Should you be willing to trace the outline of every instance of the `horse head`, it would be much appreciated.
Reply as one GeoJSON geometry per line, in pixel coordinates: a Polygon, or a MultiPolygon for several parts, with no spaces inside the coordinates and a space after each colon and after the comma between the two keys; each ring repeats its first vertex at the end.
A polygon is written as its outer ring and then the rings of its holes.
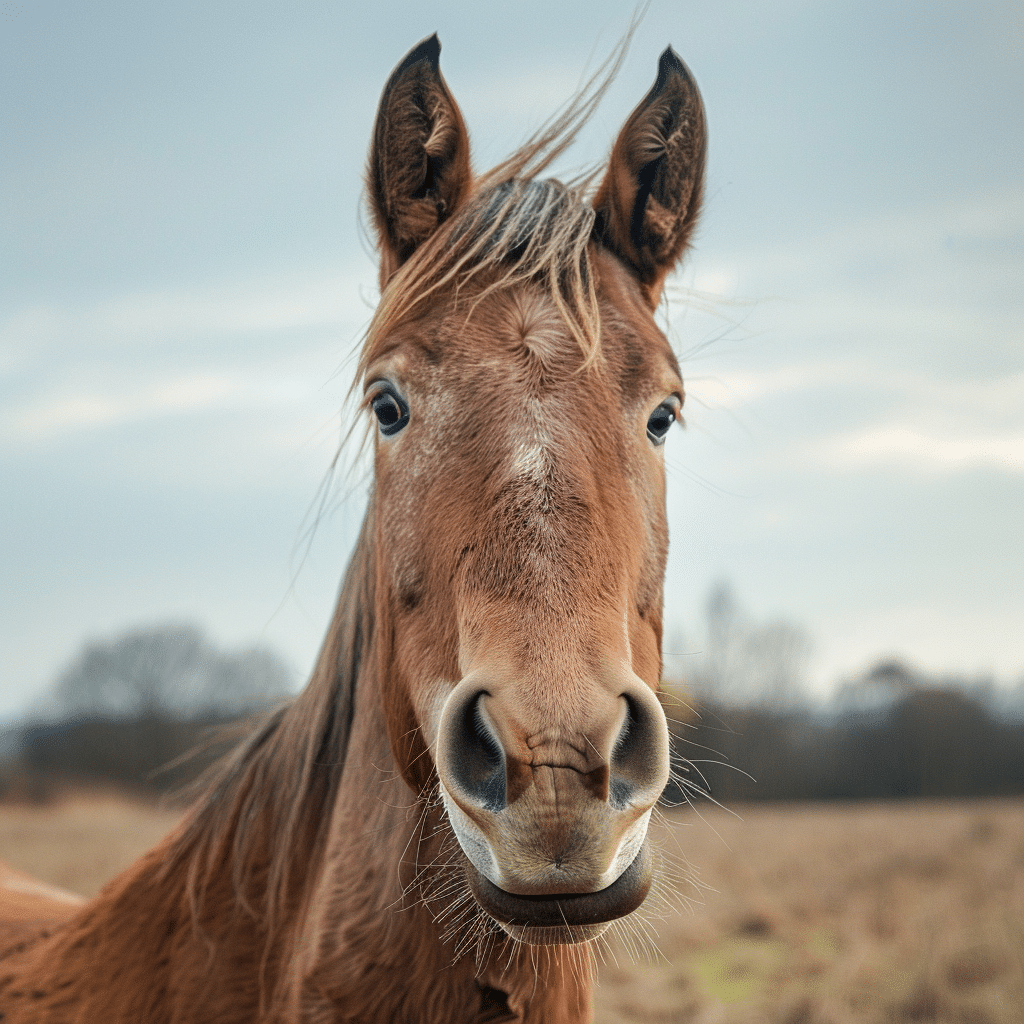
{"type": "Polygon", "coordinates": [[[540,178],[527,167],[542,145],[482,177],[473,177],[465,122],[438,68],[439,44],[434,36],[413,49],[392,73],[380,101],[369,164],[368,191],[380,249],[381,303],[369,331],[360,367],[365,407],[374,426],[374,480],[369,528],[374,531],[379,671],[391,745],[403,777],[418,794],[440,793],[468,885],[479,905],[509,933],[535,943],[584,941],[641,904],[652,881],[648,820],[669,776],[669,738],[659,699],[663,590],[667,545],[663,443],[684,402],[678,361],[653,316],[663,284],[691,239],[701,200],[706,146],[704,109],[691,73],[670,48],[661,57],[655,84],[625,123],[596,192],[540,178]]]}

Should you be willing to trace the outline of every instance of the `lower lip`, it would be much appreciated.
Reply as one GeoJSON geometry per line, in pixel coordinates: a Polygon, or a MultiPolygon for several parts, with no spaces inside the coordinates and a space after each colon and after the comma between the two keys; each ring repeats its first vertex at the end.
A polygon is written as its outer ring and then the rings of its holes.
{"type": "Polygon", "coordinates": [[[527,896],[510,893],[495,885],[467,861],[466,870],[468,884],[481,907],[500,923],[511,926],[560,928],[602,924],[624,916],[637,909],[648,894],[652,879],[651,858],[645,842],[634,860],[610,886],[593,893],[550,894],[540,896],[527,896]]]}

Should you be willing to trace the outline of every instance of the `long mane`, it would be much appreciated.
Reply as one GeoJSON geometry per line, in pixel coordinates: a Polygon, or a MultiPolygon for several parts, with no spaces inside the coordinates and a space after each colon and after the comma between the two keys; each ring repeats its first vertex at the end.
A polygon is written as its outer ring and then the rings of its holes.
{"type": "Polygon", "coordinates": [[[166,869],[185,868],[194,923],[206,918],[207,879],[213,876],[215,867],[229,857],[232,863],[232,898],[272,939],[297,888],[315,871],[323,850],[331,809],[342,783],[355,706],[355,690],[361,676],[372,668],[375,639],[373,614],[375,585],[369,511],[347,568],[334,616],[309,683],[295,700],[267,716],[253,733],[202,780],[203,793],[173,843],[166,869]]]}

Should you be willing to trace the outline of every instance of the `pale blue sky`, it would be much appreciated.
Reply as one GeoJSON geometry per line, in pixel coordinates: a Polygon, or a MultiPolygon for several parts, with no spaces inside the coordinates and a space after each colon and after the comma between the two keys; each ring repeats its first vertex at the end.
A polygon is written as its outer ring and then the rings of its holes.
{"type": "MultiPolygon", "coordinates": [[[[392,65],[421,37],[438,30],[445,74],[468,119],[480,168],[499,159],[565,98],[626,29],[630,8],[617,3],[408,4],[238,3],[24,3],[0,4],[0,715],[26,705],[88,639],[165,618],[198,618],[223,644],[269,641],[305,676],[326,626],[358,515],[358,492],[324,519],[301,566],[303,520],[336,446],[352,351],[375,295],[375,275],[358,222],[361,176],[376,100],[392,65]]],[[[707,212],[693,256],[672,287],[667,317],[689,382],[688,431],[669,440],[671,544],[668,622],[699,646],[699,612],[710,584],[726,577],[755,617],[783,616],[804,624],[815,642],[811,680],[822,689],[885,654],[902,653],[927,670],[991,671],[1008,682],[1024,674],[1024,17],[1018,3],[652,2],[616,84],[569,163],[600,160],[629,110],[651,84],[659,52],[670,42],[691,66],[705,94],[712,140],[707,212]]]]}

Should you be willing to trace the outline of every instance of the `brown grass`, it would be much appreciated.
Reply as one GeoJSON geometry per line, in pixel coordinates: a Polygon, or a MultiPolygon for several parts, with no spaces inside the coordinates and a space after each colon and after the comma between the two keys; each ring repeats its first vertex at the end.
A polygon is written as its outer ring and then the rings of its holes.
{"type": "Polygon", "coordinates": [[[677,880],[675,889],[699,901],[651,922],[662,957],[644,964],[631,964],[620,954],[603,968],[597,1022],[728,1024],[827,1024],[929,1022],[956,1024],[1021,1024],[1024,1020],[1024,801],[746,806],[734,817],[716,810],[674,812],[669,818],[662,843],[668,855],[692,863],[691,881],[677,880]]]}
{"type": "Polygon", "coordinates": [[[0,859],[43,880],[85,896],[95,895],[104,882],[128,866],[169,831],[179,820],[182,811],[163,808],[113,794],[71,795],[44,805],[18,804],[0,804],[0,859]]]}
{"type": "MultiPolygon", "coordinates": [[[[863,1024],[1020,1024],[1024,1019],[1024,801],[765,806],[739,808],[739,817],[709,810],[671,812],[659,838],[677,894],[661,916],[648,915],[646,929],[656,940],[629,936],[612,941],[597,996],[597,1024],[863,1024]],[[635,960],[625,946],[645,946],[648,955],[635,960]]],[[[178,812],[95,794],[41,807],[0,805],[0,858],[51,882],[88,895],[176,824],[178,812]]]]}

